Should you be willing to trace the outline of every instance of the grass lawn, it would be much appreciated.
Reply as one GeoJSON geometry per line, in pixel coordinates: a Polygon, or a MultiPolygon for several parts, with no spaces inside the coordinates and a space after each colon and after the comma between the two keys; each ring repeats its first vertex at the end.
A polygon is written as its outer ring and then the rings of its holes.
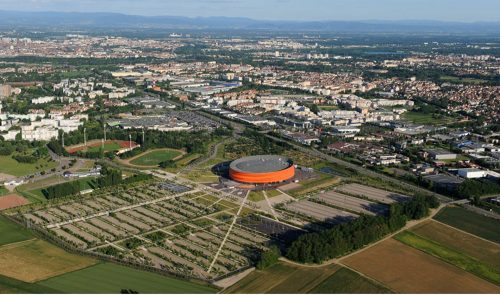
{"type": "Polygon", "coordinates": [[[332,293],[336,294],[340,293],[345,294],[349,293],[362,294],[369,294],[392,293],[390,290],[370,280],[347,268],[342,268],[336,272],[311,290],[310,293],[317,294],[327,294],[332,293]]]}
{"type": "Polygon", "coordinates": [[[7,245],[0,247],[0,275],[6,276],[27,282],[35,282],[87,267],[96,263],[96,260],[77,255],[71,254],[47,242],[37,239],[33,239],[7,245]]]}
{"type": "Polygon", "coordinates": [[[12,222],[5,217],[0,215],[0,245],[4,245],[8,244],[22,241],[27,240],[33,238],[32,234],[27,230],[23,228],[12,222]]]}
{"type": "Polygon", "coordinates": [[[446,207],[437,214],[434,219],[475,235],[495,242],[500,244],[500,221],[472,212],[461,207],[446,207]]]}
{"type": "Polygon", "coordinates": [[[428,114],[412,111],[408,111],[410,112],[405,112],[402,116],[402,118],[408,121],[410,121],[416,124],[437,125],[447,124],[453,122],[453,119],[448,117],[443,117],[435,118],[434,119],[433,114],[428,114]]]}
{"type": "Polygon", "coordinates": [[[143,166],[156,166],[161,162],[171,160],[176,158],[182,155],[183,153],[182,151],[173,149],[162,149],[160,150],[156,150],[144,153],[143,155],[129,162],[134,165],[143,166]]]}
{"type": "Polygon", "coordinates": [[[51,169],[57,166],[57,163],[46,159],[39,159],[36,163],[30,164],[32,163],[20,163],[13,159],[12,156],[0,156],[0,173],[4,173],[16,176],[22,176],[35,173],[35,172],[46,171],[51,169]]]}
{"type": "Polygon", "coordinates": [[[65,274],[38,283],[46,287],[52,288],[64,293],[119,293],[123,289],[130,289],[142,293],[216,293],[217,289],[207,286],[195,283],[168,277],[119,265],[108,263],[102,263],[81,270],[65,274]]]}
{"type": "Polygon", "coordinates": [[[270,198],[275,197],[281,195],[282,193],[280,191],[276,190],[270,190],[266,191],[266,193],[269,199],[270,198]]]}
{"type": "Polygon", "coordinates": [[[183,157],[180,159],[176,161],[176,163],[177,165],[182,167],[187,165],[193,161],[201,157],[203,155],[199,154],[196,154],[197,153],[193,154],[188,154],[183,157]]]}
{"type": "Polygon", "coordinates": [[[472,84],[482,84],[488,82],[487,80],[470,78],[466,78],[451,76],[441,76],[439,79],[445,82],[455,83],[472,84]]]}
{"type": "Polygon", "coordinates": [[[249,194],[248,198],[250,201],[257,202],[264,200],[266,199],[261,191],[251,191],[249,194]]]}
{"type": "Polygon", "coordinates": [[[460,268],[498,285],[500,285],[500,270],[496,269],[460,252],[455,251],[448,248],[433,241],[426,239],[411,232],[405,231],[395,236],[396,239],[408,245],[445,261],[460,268]]]}
{"type": "Polygon", "coordinates": [[[57,176],[55,178],[45,184],[49,184],[42,187],[38,187],[30,190],[25,190],[37,186],[21,186],[17,188],[17,191],[33,203],[38,202],[46,202],[47,200],[43,192],[44,189],[50,186],[55,185],[61,183],[72,181],[79,181],[81,190],[92,189],[95,187],[94,181],[97,177],[90,177],[74,179],[68,179],[57,176]]]}
{"type": "Polygon", "coordinates": [[[9,192],[4,186],[0,186],[0,196],[4,195],[9,193],[9,192]]]}
{"type": "Polygon", "coordinates": [[[296,197],[300,197],[314,191],[319,189],[328,187],[339,183],[341,179],[337,177],[333,177],[327,174],[319,173],[319,178],[309,179],[299,183],[302,187],[289,191],[288,194],[296,197]]]}
{"type": "Polygon", "coordinates": [[[339,108],[337,106],[333,105],[321,105],[317,107],[321,110],[327,111],[336,110],[339,108]]]}

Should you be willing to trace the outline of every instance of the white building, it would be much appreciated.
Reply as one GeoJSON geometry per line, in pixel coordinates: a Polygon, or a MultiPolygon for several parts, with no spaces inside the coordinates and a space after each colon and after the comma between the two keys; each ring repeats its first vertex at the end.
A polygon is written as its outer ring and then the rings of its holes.
{"type": "Polygon", "coordinates": [[[478,169],[470,168],[464,168],[462,169],[458,169],[458,175],[464,178],[468,179],[481,178],[486,177],[487,174],[486,171],[478,169]]]}

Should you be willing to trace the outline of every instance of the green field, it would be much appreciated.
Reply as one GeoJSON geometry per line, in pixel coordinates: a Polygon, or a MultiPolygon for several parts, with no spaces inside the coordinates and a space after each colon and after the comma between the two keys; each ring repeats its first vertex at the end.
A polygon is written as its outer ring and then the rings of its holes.
{"type": "Polygon", "coordinates": [[[434,219],[475,235],[498,243],[500,242],[500,221],[469,211],[461,207],[446,207],[437,214],[434,219]]]}
{"type": "Polygon", "coordinates": [[[171,149],[161,149],[163,150],[158,150],[147,152],[141,156],[129,162],[134,165],[143,166],[155,166],[164,161],[172,160],[178,157],[183,154],[182,151],[171,149]]]}
{"type": "Polygon", "coordinates": [[[443,117],[435,118],[434,119],[433,114],[429,114],[412,111],[408,111],[403,114],[402,117],[405,120],[412,122],[416,124],[437,125],[448,124],[453,122],[453,119],[448,117],[443,117]]]}
{"type": "Polygon", "coordinates": [[[390,290],[364,277],[349,269],[343,267],[328,278],[322,282],[309,292],[314,294],[349,293],[353,293],[358,294],[362,293],[375,294],[388,293],[392,293],[390,290]]]}
{"type": "Polygon", "coordinates": [[[0,173],[3,173],[16,176],[22,176],[35,173],[35,172],[46,171],[51,169],[57,166],[56,162],[45,160],[47,159],[40,159],[35,163],[32,164],[28,163],[20,163],[15,160],[10,156],[0,156],[0,173]]]}
{"type": "Polygon", "coordinates": [[[471,78],[465,78],[453,76],[442,76],[439,78],[441,81],[448,82],[458,84],[458,83],[463,84],[482,84],[488,82],[487,80],[471,78]]]}
{"type": "Polygon", "coordinates": [[[112,142],[108,143],[103,144],[105,145],[100,145],[87,148],[87,152],[99,152],[103,147],[103,152],[116,151],[120,149],[121,148],[119,144],[115,142],[112,142]]]}
{"type": "Polygon", "coordinates": [[[37,283],[28,283],[18,280],[0,275],[0,294],[51,294],[58,293],[58,291],[54,289],[36,284],[37,283]]]}
{"type": "Polygon", "coordinates": [[[452,250],[462,253],[491,266],[500,269],[500,245],[490,241],[482,239],[470,234],[447,225],[432,220],[408,229],[412,232],[423,238],[433,241],[452,250]],[[460,244],[456,242],[460,240],[460,244]]]}
{"type": "Polygon", "coordinates": [[[10,192],[3,186],[0,186],[0,196],[4,195],[10,192]]]}
{"type": "Polygon", "coordinates": [[[390,291],[383,287],[376,284],[354,272],[334,264],[322,267],[317,267],[311,268],[292,265],[284,263],[279,263],[265,270],[257,270],[253,272],[234,285],[224,290],[224,293],[248,293],[252,294],[257,293],[316,293],[390,293],[390,291]]]}
{"type": "Polygon", "coordinates": [[[22,241],[27,240],[33,237],[31,233],[27,230],[15,224],[9,220],[5,217],[0,215],[0,245],[4,245],[8,244],[22,241]]]}
{"type": "Polygon", "coordinates": [[[130,289],[142,293],[216,293],[217,289],[207,286],[182,280],[171,278],[156,274],[110,263],[102,263],[97,265],[55,277],[38,283],[39,285],[57,290],[64,293],[119,293],[123,289],[130,289]]]}
{"type": "Polygon", "coordinates": [[[250,191],[248,198],[250,201],[257,202],[264,200],[265,200],[265,198],[262,191],[250,191]]]}
{"type": "Polygon", "coordinates": [[[396,239],[408,245],[445,261],[460,268],[498,285],[500,285],[500,271],[475,259],[460,252],[455,251],[433,241],[429,240],[411,232],[405,231],[395,236],[396,239]]]}
{"type": "Polygon", "coordinates": [[[43,202],[47,201],[47,200],[43,192],[44,189],[52,185],[70,181],[78,181],[80,184],[81,190],[92,189],[97,185],[94,183],[95,177],[91,177],[81,178],[75,180],[71,179],[66,179],[59,177],[56,178],[58,179],[54,179],[51,184],[44,187],[41,187],[34,189],[28,191],[21,187],[18,187],[17,191],[33,203],[36,202],[43,202]]]}

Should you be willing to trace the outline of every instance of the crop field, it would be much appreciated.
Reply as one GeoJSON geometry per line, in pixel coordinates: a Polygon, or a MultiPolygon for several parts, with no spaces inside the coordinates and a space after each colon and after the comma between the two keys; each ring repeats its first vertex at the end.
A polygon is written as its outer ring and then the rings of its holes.
{"type": "Polygon", "coordinates": [[[366,250],[342,260],[341,262],[354,269],[372,278],[398,293],[496,293],[500,292],[500,287],[493,284],[445,262],[393,239],[389,239],[366,250]]]}
{"type": "Polygon", "coordinates": [[[452,250],[463,253],[483,263],[488,264],[496,269],[500,269],[500,247],[498,244],[481,239],[446,225],[434,221],[430,221],[412,228],[411,227],[411,232],[415,233],[420,236],[438,243],[452,250]]]}
{"type": "Polygon", "coordinates": [[[500,221],[487,217],[483,216],[460,207],[446,207],[433,218],[439,221],[472,234],[495,242],[500,244],[500,221]]]}
{"type": "Polygon", "coordinates": [[[234,226],[224,246],[215,260],[221,242],[229,229],[228,223],[232,220],[238,205],[205,192],[197,191],[186,185],[170,182],[149,181],[133,186],[116,187],[113,191],[92,193],[86,198],[47,206],[37,210],[22,213],[22,217],[36,226],[43,228],[54,236],[72,246],[83,250],[143,264],[173,273],[195,278],[205,279],[214,278],[250,265],[251,254],[248,249],[265,249],[270,237],[239,225],[234,226]],[[229,218],[218,218],[218,214],[225,214],[229,218]]]}
{"type": "Polygon", "coordinates": [[[341,267],[334,265],[318,268],[312,268],[302,267],[284,263],[279,263],[265,270],[256,270],[234,285],[225,290],[224,293],[307,293],[341,267]]]}
{"type": "Polygon", "coordinates": [[[335,189],[341,192],[353,196],[359,196],[373,201],[382,203],[386,204],[390,204],[396,202],[406,201],[409,197],[405,195],[376,188],[368,186],[355,183],[348,184],[342,185],[335,189]]]}
{"type": "Polygon", "coordinates": [[[448,248],[436,242],[422,237],[414,233],[405,231],[395,236],[395,239],[417,249],[429,254],[478,276],[495,284],[500,286],[500,271],[492,267],[460,252],[448,248]]]}
{"type": "Polygon", "coordinates": [[[129,162],[133,165],[142,166],[156,166],[160,163],[164,161],[173,160],[177,159],[182,156],[184,152],[180,150],[168,149],[162,149],[158,150],[155,150],[147,152],[133,159],[129,162]]]}
{"type": "Polygon", "coordinates": [[[217,289],[207,286],[187,281],[177,279],[118,265],[109,263],[101,263],[94,266],[55,277],[39,282],[37,285],[64,293],[104,293],[117,294],[123,289],[129,289],[141,293],[216,293],[217,289]]]}
{"type": "Polygon", "coordinates": [[[312,268],[302,267],[281,262],[265,270],[257,270],[253,272],[234,285],[224,290],[224,293],[282,293],[309,293],[313,294],[330,293],[390,293],[389,290],[368,279],[365,278],[352,271],[337,265],[332,265],[312,268]]]}
{"type": "Polygon", "coordinates": [[[5,217],[0,215],[0,246],[12,243],[14,243],[26,240],[33,238],[32,234],[27,230],[15,224],[10,221],[5,217]]]}
{"type": "Polygon", "coordinates": [[[25,241],[11,244],[0,247],[0,274],[26,282],[34,282],[65,273],[87,267],[96,263],[95,260],[65,252],[65,251],[39,239],[33,239],[25,241]]]}
{"type": "Polygon", "coordinates": [[[18,280],[0,275],[0,294],[55,294],[59,292],[57,290],[34,283],[28,283],[18,280]]]}
{"type": "Polygon", "coordinates": [[[347,294],[377,294],[392,293],[390,290],[373,281],[366,278],[347,268],[341,268],[325,280],[311,290],[310,293],[317,294],[330,294],[334,293],[347,294]]]}

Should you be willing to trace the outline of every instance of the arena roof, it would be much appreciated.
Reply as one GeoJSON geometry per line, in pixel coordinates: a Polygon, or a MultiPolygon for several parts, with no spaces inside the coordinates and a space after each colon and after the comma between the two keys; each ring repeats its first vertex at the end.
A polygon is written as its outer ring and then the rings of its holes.
{"type": "Polygon", "coordinates": [[[293,164],[291,160],[285,156],[271,155],[259,155],[255,156],[251,156],[238,159],[234,161],[230,164],[230,169],[240,172],[251,173],[265,173],[278,171],[283,170],[289,167],[293,164]]]}

